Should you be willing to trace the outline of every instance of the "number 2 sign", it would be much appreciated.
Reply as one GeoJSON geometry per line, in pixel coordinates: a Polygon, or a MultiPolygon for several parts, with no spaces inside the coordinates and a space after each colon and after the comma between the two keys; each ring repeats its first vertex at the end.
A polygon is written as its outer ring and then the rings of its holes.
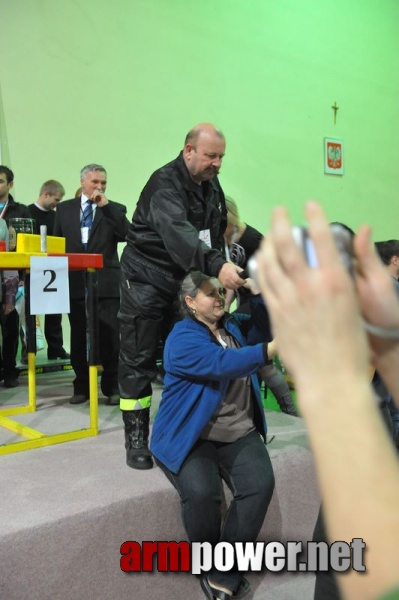
{"type": "Polygon", "coordinates": [[[68,267],[68,257],[38,257],[32,256],[30,260],[30,313],[34,315],[70,313],[69,290],[68,267]]]}

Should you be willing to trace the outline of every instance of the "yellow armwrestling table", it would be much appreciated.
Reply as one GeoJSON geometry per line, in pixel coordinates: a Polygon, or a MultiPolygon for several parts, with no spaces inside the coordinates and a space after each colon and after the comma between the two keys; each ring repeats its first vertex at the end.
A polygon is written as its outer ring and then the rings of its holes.
{"type": "Polygon", "coordinates": [[[98,356],[98,310],[97,269],[103,268],[103,258],[101,254],[65,254],[65,239],[52,236],[47,237],[47,253],[39,252],[40,246],[40,236],[31,234],[18,234],[16,252],[0,252],[0,270],[26,270],[25,287],[25,304],[27,331],[28,369],[28,405],[0,409],[0,426],[12,431],[28,439],[21,441],[0,445],[0,455],[8,454],[31,449],[98,435],[98,390],[97,381],[99,361],[98,356]],[[36,344],[36,335],[35,331],[36,317],[30,314],[30,256],[63,256],[68,258],[68,270],[86,270],[89,353],[88,360],[89,378],[90,424],[89,428],[48,435],[18,422],[8,417],[20,414],[36,412],[36,370],[35,366],[36,344]]]}

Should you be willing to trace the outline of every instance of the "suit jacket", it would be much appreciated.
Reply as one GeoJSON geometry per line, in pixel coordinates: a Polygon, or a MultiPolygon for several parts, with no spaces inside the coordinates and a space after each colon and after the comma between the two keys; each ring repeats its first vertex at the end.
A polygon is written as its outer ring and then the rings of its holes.
{"type": "MultiPolygon", "coordinates": [[[[118,242],[124,242],[128,231],[129,223],[126,217],[126,206],[111,201],[104,207],[96,207],[95,215],[89,237],[87,251],[83,246],[81,239],[81,197],[59,203],[57,207],[53,235],[66,238],[66,253],[88,253],[103,254],[104,268],[98,271],[98,297],[119,297],[120,273],[120,266],[117,248],[118,242]]],[[[80,298],[85,296],[85,272],[69,272],[70,292],[70,298],[80,298]]]]}

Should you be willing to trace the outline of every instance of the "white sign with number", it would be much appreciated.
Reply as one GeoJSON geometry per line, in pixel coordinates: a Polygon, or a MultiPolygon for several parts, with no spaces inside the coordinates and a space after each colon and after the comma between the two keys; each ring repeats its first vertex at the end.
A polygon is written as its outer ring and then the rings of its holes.
{"type": "Polygon", "coordinates": [[[34,315],[70,313],[68,265],[68,257],[38,257],[32,256],[30,259],[30,312],[34,315]]]}

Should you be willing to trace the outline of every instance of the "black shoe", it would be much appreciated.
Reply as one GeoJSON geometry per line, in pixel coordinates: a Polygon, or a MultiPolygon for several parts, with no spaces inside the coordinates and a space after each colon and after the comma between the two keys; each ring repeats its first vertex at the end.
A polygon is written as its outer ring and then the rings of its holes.
{"type": "Polygon", "coordinates": [[[230,598],[233,600],[240,600],[246,596],[250,591],[251,587],[249,581],[243,576],[239,585],[235,593],[231,596],[224,592],[214,589],[216,588],[211,587],[206,577],[202,576],[200,581],[202,589],[207,597],[212,599],[214,598],[223,598],[227,599],[230,598]],[[221,596],[215,595],[215,591],[217,594],[221,594],[221,596]]]}
{"type": "Polygon", "coordinates": [[[18,379],[14,377],[5,377],[4,380],[4,387],[9,388],[14,388],[18,386],[19,384],[18,379]]]}
{"type": "Polygon", "coordinates": [[[243,576],[239,585],[236,591],[233,595],[233,600],[240,600],[246,596],[250,591],[251,587],[249,581],[243,576]]]}
{"type": "Polygon", "coordinates": [[[109,396],[106,399],[105,403],[106,405],[117,406],[120,404],[120,398],[119,394],[113,394],[109,396]]]}
{"type": "Polygon", "coordinates": [[[210,585],[206,576],[202,576],[200,580],[200,584],[203,591],[208,600],[232,600],[233,596],[230,594],[220,590],[218,590],[210,585]]]}
{"type": "Polygon", "coordinates": [[[135,469],[144,470],[153,468],[153,461],[151,452],[148,447],[149,429],[150,409],[146,408],[141,410],[131,411],[122,411],[122,415],[125,427],[125,436],[126,462],[128,466],[135,469]]]}
{"type": "Polygon", "coordinates": [[[88,399],[86,395],[82,394],[75,394],[70,398],[69,403],[74,405],[81,404],[85,403],[88,399]]]}
{"type": "Polygon", "coordinates": [[[64,348],[60,349],[62,350],[55,352],[48,351],[47,356],[48,360],[55,360],[59,358],[59,359],[64,360],[70,359],[70,354],[66,352],[64,348]]]}

